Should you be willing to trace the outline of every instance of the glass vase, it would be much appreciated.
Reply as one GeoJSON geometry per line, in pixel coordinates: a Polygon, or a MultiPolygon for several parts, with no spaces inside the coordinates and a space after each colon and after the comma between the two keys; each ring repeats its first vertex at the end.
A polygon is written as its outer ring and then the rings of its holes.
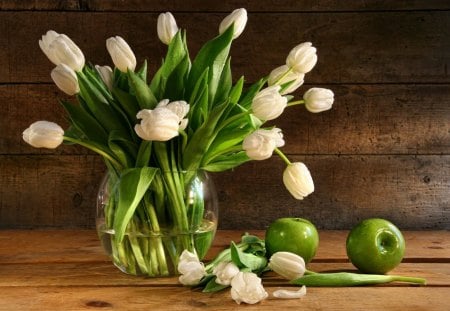
{"type": "Polygon", "coordinates": [[[172,171],[157,173],[149,188],[135,210],[122,239],[118,240],[113,229],[116,204],[118,197],[117,184],[121,180],[116,180],[108,173],[103,179],[98,190],[96,224],[98,235],[105,250],[112,260],[115,266],[127,274],[154,277],[178,275],[177,268],[179,258],[184,249],[196,253],[201,260],[205,256],[211,245],[215,235],[218,219],[218,207],[216,191],[211,177],[204,171],[187,172],[172,171]]]}

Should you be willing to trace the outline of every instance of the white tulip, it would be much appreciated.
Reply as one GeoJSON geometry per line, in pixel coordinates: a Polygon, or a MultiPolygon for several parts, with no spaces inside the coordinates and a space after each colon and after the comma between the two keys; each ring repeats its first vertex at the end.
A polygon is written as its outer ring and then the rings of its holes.
{"type": "Polygon", "coordinates": [[[287,166],[283,174],[283,181],[285,185],[288,190],[296,199],[301,200],[310,194],[314,191],[314,184],[310,173],[307,167],[303,163],[299,162],[295,162],[287,166]]]}
{"type": "Polygon", "coordinates": [[[184,130],[187,125],[187,119],[183,119],[189,111],[189,105],[184,101],[177,101],[169,103],[169,100],[165,99],[158,103],[157,107],[154,110],[144,109],[138,112],[137,118],[142,120],[140,124],[135,125],[135,130],[138,136],[145,140],[165,141],[169,140],[178,135],[180,130],[184,130]]]}
{"type": "Polygon", "coordinates": [[[287,106],[287,98],[283,97],[279,92],[281,88],[278,84],[273,86],[270,86],[262,90],[254,97],[251,105],[253,114],[258,118],[262,120],[272,120],[276,118],[282,114],[284,110],[287,106]]]}
{"type": "Polygon", "coordinates": [[[76,71],[81,71],[85,63],[85,59],[83,54],[79,47],[67,36],[64,34],[60,34],[50,29],[45,35],[43,35],[41,40],[39,40],[39,45],[41,49],[46,55],[49,59],[52,62],[56,65],[65,64],[71,68],[76,71]]]}
{"type": "Polygon", "coordinates": [[[122,72],[127,72],[127,68],[134,72],[136,65],[136,59],[134,54],[127,42],[119,36],[115,36],[117,37],[112,37],[106,40],[106,46],[109,53],[115,66],[122,72]]]}
{"type": "Polygon", "coordinates": [[[281,276],[289,280],[294,280],[299,278],[303,276],[306,270],[305,263],[302,257],[296,254],[289,252],[277,252],[271,256],[270,261],[268,267],[275,272],[281,276]]]}
{"type": "Polygon", "coordinates": [[[80,92],[77,76],[74,70],[65,64],[58,64],[51,72],[51,76],[54,82],[60,90],[64,92],[69,95],[74,95],[80,92]]]}
{"type": "Polygon", "coordinates": [[[305,74],[312,70],[316,63],[317,63],[317,59],[316,48],[312,46],[312,42],[306,42],[298,45],[291,50],[286,60],[286,64],[296,72],[305,74]]]}
{"type": "Polygon", "coordinates": [[[180,121],[186,116],[189,111],[190,107],[185,101],[179,101],[169,102],[169,100],[168,99],[164,99],[157,104],[157,108],[166,108],[170,110],[176,114],[179,117],[180,121]]]}
{"type": "Polygon", "coordinates": [[[30,125],[23,133],[23,140],[32,146],[36,148],[43,148],[54,149],[58,147],[63,141],[64,130],[57,124],[52,122],[46,121],[37,121],[30,125]]]}
{"type": "Polygon", "coordinates": [[[112,90],[113,86],[113,72],[110,66],[103,66],[95,65],[95,67],[100,76],[102,80],[109,90],[112,90]]]}
{"type": "Polygon", "coordinates": [[[284,142],[282,133],[280,128],[274,128],[270,130],[263,129],[259,129],[255,131],[251,134],[246,137],[243,142],[243,149],[245,150],[248,157],[254,160],[263,160],[267,159],[271,157],[275,148],[284,146],[285,142],[284,142]]]}
{"type": "Polygon", "coordinates": [[[243,32],[246,25],[248,19],[247,15],[247,11],[243,8],[241,8],[233,11],[233,12],[223,19],[219,26],[219,33],[221,34],[225,32],[232,24],[234,24],[234,28],[233,39],[235,39],[240,36],[242,32],[243,32]]]}
{"type": "Polygon", "coordinates": [[[158,18],[157,25],[157,31],[159,39],[164,43],[164,44],[169,45],[172,39],[176,34],[178,31],[178,29],[175,18],[173,16],[170,12],[165,12],[167,13],[161,13],[158,18]]]}
{"type": "Polygon", "coordinates": [[[276,85],[280,85],[280,86],[289,82],[293,82],[279,94],[284,95],[295,92],[304,82],[304,73],[298,73],[292,70],[286,65],[282,65],[282,66],[275,68],[270,74],[268,78],[268,86],[276,85]]]}
{"type": "Polygon", "coordinates": [[[220,262],[213,270],[213,274],[217,276],[215,281],[217,284],[224,285],[229,285],[231,284],[231,280],[238,274],[240,270],[239,269],[233,262],[220,262]]]}
{"type": "Polygon", "coordinates": [[[306,286],[302,286],[299,290],[294,291],[290,290],[285,290],[283,289],[277,290],[273,292],[273,296],[276,298],[289,299],[297,299],[302,297],[306,295],[306,286]]]}
{"type": "Polygon", "coordinates": [[[268,293],[264,289],[261,283],[261,279],[255,273],[249,272],[240,272],[231,280],[231,294],[232,298],[239,304],[242,302],[249,304],[255,304],[268,297],[268,293]]]}
{"type": "Polygon", "coordinates": [[[303,98],[305,102],[305,106],[307,110],[313,113],[317,113],[331,109],[334,101],[334,93],[330,89],[320,88],[311,88],[304,94],[303,98]]]}
{"type": "Polygon", "coordinates": [[[197,285],[200,281],[206,274],[206,272],[203,263],[199,261],[199,259],[197,255],[184,249],[179,259],[178,268],[177,266],[178,271],[181,275],[179,278],[180,283],[188,286],[197,285]]]}

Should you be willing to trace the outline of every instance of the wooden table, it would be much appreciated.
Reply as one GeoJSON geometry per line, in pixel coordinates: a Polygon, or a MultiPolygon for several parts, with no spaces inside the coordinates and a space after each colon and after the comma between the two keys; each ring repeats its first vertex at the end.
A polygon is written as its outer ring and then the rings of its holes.
{"type": "MultiPolygon", "coordinates": [[[[155,279],[132,277],[119,272],[102,252],[95,230],[47,230],[43,231],[3,230],[0,235],[0,310],[16,311],[23,310],[225,310],[284,310],[288,309],[315,310],[450,310],[450,231],[418,231],[404,232],[407,243],[406,255],[403,263],[391,273],[422,277],[428,280],[428,286],[413,286],[398,283],[378,286],[345,288],[308,288],[306,296],[300,299],[288,300],[270,298],[256,305],[238,305],[231,299],[229,290],[213,294],[207,294],[179,285],[176,277],[155,279]]],[[[318,254],[309,266],[310,270],[321,271],[354,270],[345,255],[345,240],[347,231],[321,231],[318,254]]],[[[231,240],[238,241],[242,232],[232,231],[219,231],[208,257],[214,256],[219,250],[228,245],[231,240]]],[[[264,287],[270,295],[275,289],[289,287],[289,283],[270,272],[263,280],[264,287]]],[[[263,231],[254,231],[250,233],[263,237],[263,231]]]]}

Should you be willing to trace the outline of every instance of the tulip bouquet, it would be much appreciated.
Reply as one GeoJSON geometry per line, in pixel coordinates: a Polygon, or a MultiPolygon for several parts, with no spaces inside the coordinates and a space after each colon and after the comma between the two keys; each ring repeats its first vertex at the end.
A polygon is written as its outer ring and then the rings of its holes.
{"type": "Polygon", "coordinates": [[[301,162],[293,163],[278,149],[285,144],[281,129],[265,124],[281,115],[287,107],[304,104],[308,111],[315,113],[330,109],[333,102],[333,91],[315,87],[307,91],[301,100],[295,100],[290,94],[303,84],[304,77],[317,63],[316,49],[308,42],[300,44],[290,51],[285,64],[275,69],[266,77],[245,88],[244,76],[233,82],[229,53],[231,44],[244,30],[247,20],[246,9],[239,9],[234,11],[221,22],[218,36],[205,43],[192,62],[189,55],[185,31],[179,29],[171,13],[160,14],[157,24],[158,36],[168,47],[167,54],[158,70],[149,78],[146,60],[137,70],[135,54],[125,40],[118,36],[106,39],[106,47],[116,68],[86,65],[84,54],[70,38],[54,31],[48,31],[39,42],[41,49],[56,66],[51,73],[52,80],[63,92],[76,97],[78,103],[60,101],[68,115],[70,127],[64,131],[58,124],[46,121],[37,121],[23,132],[23,139],[33,147],[56,148],[63,142],[81,145],[99,154],[103,159],[108,171],[109,197],[105,207],[105,230],[114,233],[110,240],[114,262],[130,273],[140,272],[150,276],[169,275],[171,267],[177,266],[181,252],[186,249],[203,257],[213,237],[196,238],[191,235],[204,227],[204,198],[201,191],[187,191],[187,186],[195,184],[198,171],[219,172],[232,169],[250,160],[262,160],[270,158],[275,151],[287,164],[282,179],[288,191],[297,199],[302,199],[315,190],[308,168],[301,162]],[[189,234],[179,240],[158,238],[161,232],[189,234]],[[138,239],[136,232],[154,237],[151,241],[138,239]]]}

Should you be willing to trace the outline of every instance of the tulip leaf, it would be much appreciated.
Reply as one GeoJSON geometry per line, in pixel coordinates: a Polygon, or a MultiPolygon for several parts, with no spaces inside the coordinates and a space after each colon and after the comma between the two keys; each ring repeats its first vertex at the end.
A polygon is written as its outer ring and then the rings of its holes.
{"type": "Polygon", "coordinates": [[[231,242],[231,258],[234,264],[241,268],[247,268],[253,271],[257,271],[265,268],[267,264],[267,259],[263,256],[259,256],[249,253],[247,253],[239,249],[234,242],[231,242]]]}
{"type": "MultiPolygon", "coordinates": [[[[172,39],[168,47],[168,52],[162,65],[153,78],[150,84],[150,88],[157,97],[161,99],[167,97],[167,94],[172,95],[168,98],[175,99],[181,99],[181,97],[171,97],[176,95],[166,91],[167,87],[173,88],[171,80],[183,78],[184,79],[188,72],[190,67],[190,61],[187,46],[185,40],[185,35],[180,30],[172,39]],[[176,75],[181,73],[181,77],[177,77],[176,75]],[[169,78],[173,75],[172,79],[169,78]]],[[[177,89],[180,88],[178,83],[177,89]]],[[[183,86],[181,89],[185,86],[183,81],[183,86]]]]}
{"type": "Polygon", "coordinates": [[[207,152],[210,145],[213,141],[216,135],[217,135],[216,126],[220,118],[225,110],[228,106],[228,102],[225,102],[220,105],[214,108],[208,116],[206,121],[196,130],[190,139],[184,151],[183,164],[183,168],[189,171],[198,169],[199,166],[203,157],[207,152]]]}
{"type": "Polygon", "coordinates": [[[94,118],[79,105],[74,105],[66,101],[59,101],[69,115],[72,124],[86,136],[89,140],[94,141],[100,144],[106,144],[108,140],[108,136],[106,132],[102,126],[98,122],[95,118],[94,118]]]}
{"type": "Polygon", "coordinates": [[[135,143],[128,140],[128,138],[123,136],[120,131],[111,131],[109,135],[108,144],[109,148],[113,151],[116,156],[120,160],[124,167],[132,167],[135,161],[134,160],[137,156],[136,151],[137,147],[135,143]]]}
{"type": "Polygon", "coordinates": [[[220,172],[234,168],[250,160],[249,158],[244,151],[240,151],[231,155],[221,156],[215,159],[212,163],[208,163],[207,165],[201,167],[206,171],[213,172],[220,172]]]}
{"type": "Polygon", "coordinates": [[[167,79],[166,85],[163,98],[168,98],[173,100],[177,100],[183,98],[184,94],[186,78],[188,74],[190,65],[190,61],[188,55],[186,55],[182,60],[174,69],[170,74],[167,79]]]}
{"type": "Polygon", "coordinates": [[[187,91],[192,90],[205,69],[209,67],[209,77],[208,81],[209,91],[209,102],[213,103],[219,84],[220,79],[227,60],[232,40],[233,39],[234,27],[230,26],[224,33],[209,41],[202,47],[193,61],[187,85],[187,91]]]}
{"type": "Polygon", "coordinates": [[[116,237],[116,243],[121,243],[124,237],[127,226],[135,211],[138,205],[144,196],[158,170],[157,168],[147,167],[143,167],[141,168],[133,168],[125,170],[121,175],[117,189],[118,193],[118,199],[113,226],[116,237]]]}
{"type": "Polygon", "coordinates": [[[136,164],[134,165],[137,167],[143,167],[147,166],[150,160],[152,143],[151,141],[147,141],[143,140],[140,145],[136,160],[136,164]]]}
{"type": "Polygon", "coordinates": [[[214,103],[217,103],[223,102],[224,100],[228,99],[230,91],[232,87],[232,75],[230,65],[231,58],[229,56],[222,71],[218,84],[216,92],[214,99],[214,102],[210,102],[210,104],[214,105],[214,103]]]}
{"type": "Polygon", "coordinates": [[[215,276],[211,278],[202,291],[202,292],[207,293],[212,293],[220,291],[229,287],[231,285],[223,285],[216,283],[216,278],[215,276]]]}
{"type": "Polygon", "coordinates": [[[147,83],[147,61],[146,59],[140,69],[136,72],[139,77],[146,83],[147,83]]]}
{"type": "Polygon", "coordinates": [[[145,81],[134,72],[128,69],[128,73],[129,83],[130,87],[134,93],[141,109],[152,109],[157,105],[157,100],[154,95],[145,81]]]}
{"type": "Polygon", "coordinates": [[[81,98],[80,102],[84,104],[88,109],[93,116],[107,131],[118,130],[128,133],[128,130],[124,127],[121,116],[111,107],[105,97],[101,93],[86,77],[83,73],[77,73],[79,83],[80,91],[79,95],[81,98]]]}
{"type": "Polygon", "coordinates": [[[253,99],[258,92],[259,92],[266,82],[266,79],[261,79],[258,81],[250,86],[243,96],[239,102],[239,104],[243,107],[247,109],[249,109],[253,100],[253,99]]]}
{"type": "Polygon", "coordinates": [[[139,105],[135,97],[117,87],[113,87],[112,93],[126,114],[130,123],[133,124],[137,123],[137,119],[136,116],[140,109],[139,105]]]}
{"type": "Polygon", "coordinates": [[[230,91],[229,94],[229,99],[230,103],[235,104],[237,104],[239,100],[242,93],[244,82],[244,77],[242,76],[236,83],[230,91]]]}

